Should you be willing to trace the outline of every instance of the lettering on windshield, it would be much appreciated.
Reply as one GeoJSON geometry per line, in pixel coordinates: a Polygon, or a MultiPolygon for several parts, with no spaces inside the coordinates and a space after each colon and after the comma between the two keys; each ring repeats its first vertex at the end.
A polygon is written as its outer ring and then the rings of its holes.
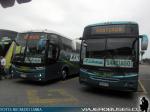
{"type": "Polygon", "coordinates": [[[106,66],[109,67],[131,67],[129,68],[133,67],[133,62],[131,60],[117,59],[106,59],[106,66]]]}
{"type": "Polygon", "coordinates": [[[98,66],[104,66],[104,59],[100,59],[88,58],[84,58],[83,63],[85,65],[98,66]]]}
{"type": "MultiPolygon", "coordinates": [[[[106,59],[105,62],[105,66],[108,67],[126,67],[130,68],[133,67],[133,63],[132,60],[120,59],[106,59]]],[[[104,59],[100,59],[90,58],[84,58],[83,63],[84,65],[99,66],[104,66],[104,59]]]]}
{"type": "Polygon", "coordinates": [[[25,63],[41,63],[41,58],[37,58],[27,57],[25,59],[25,63]]]}

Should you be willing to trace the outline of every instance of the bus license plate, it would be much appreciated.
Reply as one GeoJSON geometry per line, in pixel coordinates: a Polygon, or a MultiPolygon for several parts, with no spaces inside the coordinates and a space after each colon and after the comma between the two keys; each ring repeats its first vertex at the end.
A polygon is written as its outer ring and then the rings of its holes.
{"type": "Polygon", "coordinates": [[[26,74],[21,74],[22,79],[23,78],[26,78],[27,77],[26,74]]]}
{"type": "Polygon", "coordinates": [[[109,83],[103,82],[99,82],[99,86],[109,87],[109,83]]]}

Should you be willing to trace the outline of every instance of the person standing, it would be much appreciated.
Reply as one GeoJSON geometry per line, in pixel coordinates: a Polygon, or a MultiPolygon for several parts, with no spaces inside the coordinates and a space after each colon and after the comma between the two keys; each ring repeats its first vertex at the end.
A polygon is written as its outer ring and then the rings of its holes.
{"type": "Polygon", "coordinates": [[[1,61],[2,57],[0,55],[0,81],[2,78],[2,70],[1,61]]]}
{"type": "Polygon", "coordinates": [[[1,63],[0,67],[1,71],[1,75],[5,78],[6,78],[5,67],[6,63],[6,59],[2,56],[0,58],[0,65],[1,63]]]}

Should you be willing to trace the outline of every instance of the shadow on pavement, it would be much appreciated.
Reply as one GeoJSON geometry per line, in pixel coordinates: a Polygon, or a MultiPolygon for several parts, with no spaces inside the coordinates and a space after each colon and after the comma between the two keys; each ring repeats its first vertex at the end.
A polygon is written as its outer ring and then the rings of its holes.
{"type": "Polygon", "coordinates": [[[48,82],[42,82],[30,80],[28,80],[20,79],[16,81],[16,83],[28,85],[42,86],[51,85],[56,83],[60,80],[57,79],[57,80],[46,81],[48,82]]]}
{"type": "MultiPolygon", "coordinates": [[[[29,85],[42,86],[52,85],[58,83],[60,81],[62,81],[61,79],[57,79],[51,80],[44,82],[40,81],[42,82],[38,81],[36,81],[24,79],[18,79],[16,82],[16,83],[29,85]]],[[[69,80],[73,78],[77,77],[77,75],[70,75],[72,76],[68,76],[66,80],[63,80],[65,81],[69,80]]]]}

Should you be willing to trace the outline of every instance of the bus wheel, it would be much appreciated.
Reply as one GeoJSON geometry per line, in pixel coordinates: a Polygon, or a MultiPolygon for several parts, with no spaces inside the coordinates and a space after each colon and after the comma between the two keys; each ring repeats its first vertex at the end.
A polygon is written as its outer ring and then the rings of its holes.
{"type": "Polygon", "coordinates": [[[68,74],[67,70],[65,69],[64,68],[61,72],[62,81],[63,80],[65,80],[67,78],[68,74]]]}

